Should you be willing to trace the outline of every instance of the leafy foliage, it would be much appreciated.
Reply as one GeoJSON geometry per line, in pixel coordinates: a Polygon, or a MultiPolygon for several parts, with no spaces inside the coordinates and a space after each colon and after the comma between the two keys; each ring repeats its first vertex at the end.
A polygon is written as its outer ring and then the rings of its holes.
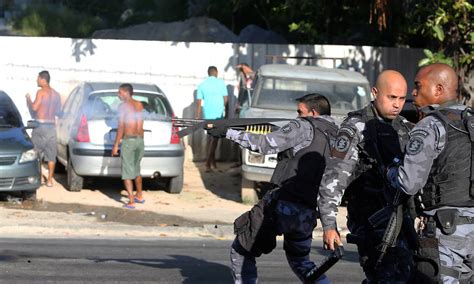
{"type": "Polygon", "coordinates": [[[421,18],[425,18],[426,22],[419,22],[418,28],[420,32],[432,40],[430,46],[435,52],[425,50],[426,57],[419,62],[419,66],[437,62],[449,64],[456,69],[460,78],[460,88],[462,96],[469,97],[468,91],[462,83],[466,83],[474,66],[474,6],[467,0],[441,0],[433,1],[427,1],[422,4],[417,4],[415,14],[421,18]]]}
{"type": "Polygon", "coordinates": [[[43,5],[31,6],[20,16],[13,21],[14,27],[26,35],[37,36],[90,37],[95,30],[102,28],[114,28],[149,22],[150,21],[173,21],[186,19],[187,15],[187,0],[116,0],[112,1],[94,0],[58,0],[56,5],[43,5]]]}
{"type": "Polygon", "coordinates": [[[14,28],[21,31],[23,34],[31,36],[42,36],[77,37],[85,37],[91,34],[95,30],[101,26],[102,22],[100,18],[88,15],[81,14],[66,8],[62,9],[53,10],[43,6],[41,7],[31,7],[26,10],[24,14],[17,18],[14,23],[14,28]]]}

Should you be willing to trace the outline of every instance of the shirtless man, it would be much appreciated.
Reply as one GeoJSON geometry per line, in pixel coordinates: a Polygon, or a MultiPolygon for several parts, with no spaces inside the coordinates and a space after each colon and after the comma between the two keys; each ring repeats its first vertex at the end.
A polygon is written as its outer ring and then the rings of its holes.
{"type": "Polygon", "coordinates": [[[132,98],[133,92],[133,88],[131,84],[123,84],[119,86],[118,95],[122,103],[119,107],[119,120],[117,133],[112,153],[113,156],[117,156],[120,142],[122,142],[121,149],[122,173],[122,179],[128,194],[129,202],[123,206],[129,209],[135,209],[135,203],[144,203],[142,192],[142,178],[140,175],[140,163],[144,153],[144,141],[143,136],[144,134],[142,113],[143,107],[142,103],[132,98]],[[135,197],[133,194],[133,184],[132,180],[135,180],[136,192],[135,197]]]}
{"type": "Polygon", "coordinates": [[[37,84],[40,89],[36,94],[35,101],[33,102],[29,94],[26,94],[27,105],[33,117],[39,122],[39,127],[32,130],[32,141],[36,149],[40,155],[48,165],[48,174],[46,186],[52,187],[52,182],[56,159],[57,151],[56,140],[55,117],[61,115],[61,101],[59,93],[54,90],[50,85],[50,75],[48,71],[42,71],[38,73],[37,84]]]}

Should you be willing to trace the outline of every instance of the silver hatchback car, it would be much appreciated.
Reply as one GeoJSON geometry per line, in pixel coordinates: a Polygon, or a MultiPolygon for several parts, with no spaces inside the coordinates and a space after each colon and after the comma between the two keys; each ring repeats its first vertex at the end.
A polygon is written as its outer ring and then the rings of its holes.
{"type": "MultiPolygon", "coordinates": [[[[57,137],[58,161],[66,167],[67,173],[67,189],[71,191],[80,191],[83,187],[84,177],[121,177],[121,162],[120,157],[112,157],[111,152],[117,131],[118,123],[117,109],[121,102],[118,96],[119,83],[91,82],[82,82],[69,95],[63,107],[63,116],[57,120],[57,137]]],[[[174,115],[168,100],[165,95],[156,85],[131,83],[134,88],[133,98],[143,103],[145,153],[141,163],[141,177],[150,177],[160,179],[166,179],[168,192],[173,193],[181,192],[183,185],[184,145],[176,133],[178,129],[171,123],[174,115]]]]}

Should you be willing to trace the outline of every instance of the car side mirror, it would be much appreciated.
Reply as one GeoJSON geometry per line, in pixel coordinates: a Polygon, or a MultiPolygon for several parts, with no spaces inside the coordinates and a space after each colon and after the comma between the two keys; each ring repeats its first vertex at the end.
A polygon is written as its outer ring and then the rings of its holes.
{"type": "Polygon", "coordinates": [[[34,120],[29,120],[27,123],[26,127],[24,128],[29,129],[33,129],[39,127],[39,122],[34,120]]]}

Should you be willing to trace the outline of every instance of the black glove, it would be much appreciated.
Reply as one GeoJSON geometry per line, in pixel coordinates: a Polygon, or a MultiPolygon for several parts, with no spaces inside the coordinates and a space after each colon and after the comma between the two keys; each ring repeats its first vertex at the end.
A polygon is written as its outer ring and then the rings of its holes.
{"type": "Polygon", "coordinates": [[[222,138],[226,137],[227,127],[219,126],[221,127],[216,127],[208,129],[207,130],[207,134],[215,138],[222,138]]]}

